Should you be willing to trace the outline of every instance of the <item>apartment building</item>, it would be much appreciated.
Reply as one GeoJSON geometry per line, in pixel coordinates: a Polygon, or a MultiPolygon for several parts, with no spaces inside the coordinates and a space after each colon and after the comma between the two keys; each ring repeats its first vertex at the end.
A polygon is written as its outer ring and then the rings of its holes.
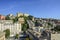
{"type": "Polygon", "coordinates": [[[0,16],[0,20],[5,20],[5,16],[1,15],[0,16]]]}
{"type": "Polygon", "coordinates": [[[40,32],[42,32],[40,31],[44,28],[42,27],[38,26],[40,27],[33,27],[33,29],[32,27],[33,31],[40,32]]]}
{"type": "Polygon", "coordinates": [[[21,24],[18,22],[17,22],[13,24],[13,21],[11,20],[0,20],[0,31],[3,31],[7,29],[10,29],[10,36],[13,36],[18,33],[18,35],[20,31],[21,33],[21,24]]]}
{"type": "Polygon", "coordinates": [[[35,18],[33,16],[32,21],[35,21],[35,18]]]}
{"type": "Polygon", "coordinates": [[[0,40],[5,40],[5,33],[0,31],[0,40]]]}

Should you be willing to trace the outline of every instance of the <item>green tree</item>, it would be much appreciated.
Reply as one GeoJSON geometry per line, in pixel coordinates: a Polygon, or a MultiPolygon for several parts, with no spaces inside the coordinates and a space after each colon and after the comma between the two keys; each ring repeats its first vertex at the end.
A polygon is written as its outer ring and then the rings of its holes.
{"type": "Polygon", "coordinates": [[[22,24],[22,30],[25,31],[27,30],[27,24],[22,24]]]}
{"type": "Polygon", "coordinates": [[[29,26],[27,22],[28,18],[28,17],[23,16],[25,21],[24,20],[24,24],[22,24],[22,30],[25,31],[29,28],[29,26]]]}
{"type": "Polygon", "coordinates": [[[6,20],[10,20],[10,18],[7,14],[6,19],[6,20]]]}
{"type": "Polygon", "coordinates": [[[52,28],[53,26],[54,25],[48,22],[48,28],[52,28]]]}
{"type": "Polygon", "coordinates": [[[27,20],[28,20],[28,17],[24,16],[24,19],[27,20]]]}
{"type": "Polygon", "coordinates": [[[25,40],[29,40],[29,38],[25,38],[25,40]]]}
{"type": "Polygon", "coordinates": [[[16,18],[11,20],[13,20],[13,24],[14,23],[18,21],[18,17],[14,17],[16,18]]]}
{"type": "Polygon", "coordinates": [[[31,40],[33,39],[28,37],[26,38],[24,39],[26,40],[31,40]]]}
{"type": "Polygon", "coordinates": [[[55,31],[60,31],[60,25],[58,25],[55,27],[54,28],[55,31]]]}
{"type": "Polygon", "coordinates": [[[11,30],[8,29],[4,30],[5,34],[5,36],[7,39],[10,35],[10,31],[11,30]]]}
{"type": "Polygon", "coordinates": [[[17,40],[19,36],[19,34],[16,34],[15,37],[17,40]]]}
{"type": "Polygon", "coordinates": [[[28,18],[30,20],[32,20],[33,16],[29,15],[28,18]]]}

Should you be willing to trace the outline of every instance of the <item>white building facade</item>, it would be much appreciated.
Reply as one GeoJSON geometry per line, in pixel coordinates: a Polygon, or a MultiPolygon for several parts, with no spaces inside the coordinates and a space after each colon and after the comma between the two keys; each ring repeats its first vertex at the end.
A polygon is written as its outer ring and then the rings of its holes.
{"type": "Polygon", "coordinates": [[[19,34],[20,31],[21,33],[21,24],[19,23],[18,22],[13,24],[13,21],[11,20],[0,20],[0,30],[3,31],[7,29],[10,29],[10,36],[14,36],[15,34],[19,34]]]}

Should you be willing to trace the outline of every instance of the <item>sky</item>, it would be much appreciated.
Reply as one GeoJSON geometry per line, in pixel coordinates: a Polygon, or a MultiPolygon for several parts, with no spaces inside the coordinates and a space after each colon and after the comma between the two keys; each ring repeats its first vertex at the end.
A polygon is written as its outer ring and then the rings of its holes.
{"type": "Polygon", "coordinates": [[[7,15],[11,13],[11,14],[16,15],[17,12],[27,13],[35,17],[44,18],[55,18],[60,19],[60,0],[0,0],[0,14],[5,15],[7,15]]]}

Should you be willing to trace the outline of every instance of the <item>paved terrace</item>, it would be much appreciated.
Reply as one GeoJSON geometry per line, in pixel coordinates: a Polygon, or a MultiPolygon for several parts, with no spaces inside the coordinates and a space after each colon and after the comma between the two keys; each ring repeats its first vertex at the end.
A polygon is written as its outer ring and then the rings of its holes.
{"type": "Polygon", "coordinates": [[[60,34],[51,34],[51,40],[60,40],[60,34]]]}

